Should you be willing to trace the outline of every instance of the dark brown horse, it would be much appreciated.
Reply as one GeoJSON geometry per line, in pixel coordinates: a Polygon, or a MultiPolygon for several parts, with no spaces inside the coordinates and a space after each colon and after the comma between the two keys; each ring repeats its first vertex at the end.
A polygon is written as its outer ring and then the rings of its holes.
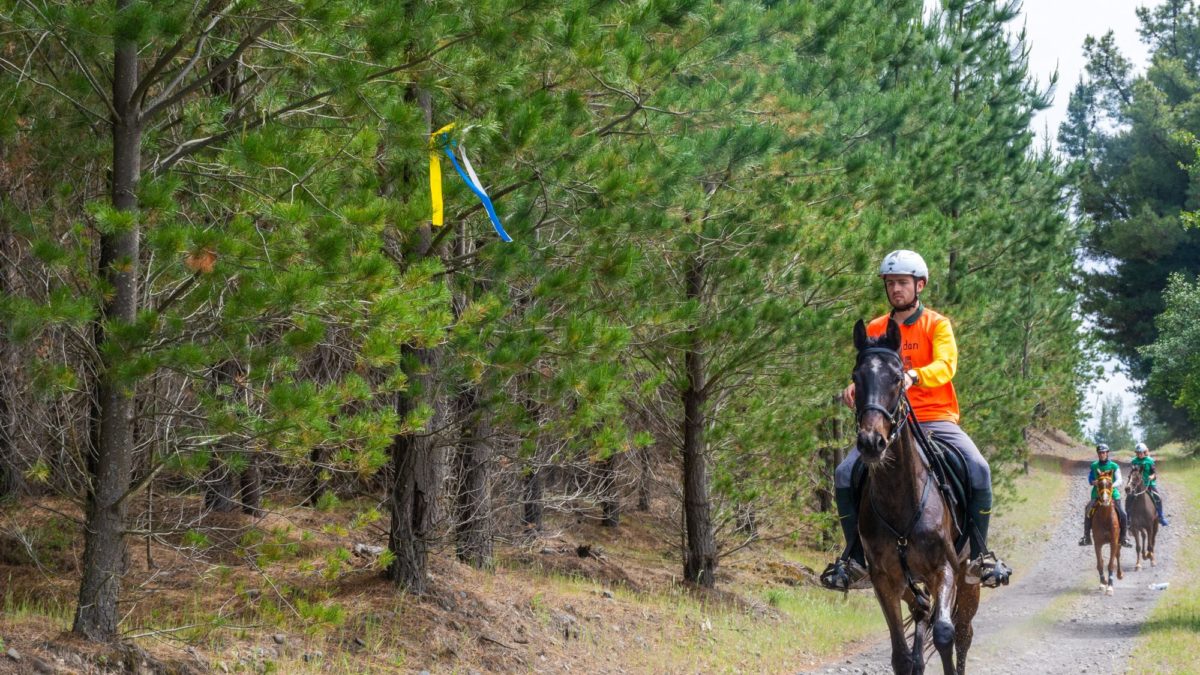
{"type": "Polygon", "coordinates": [[[940,657],[944,673],[965,673],[967,653],[973,639],[972,621],[979,604],[979,584],[967,584],[965,558],[955,550],[952,518],[915,439],[909,421],[910,410],[902,390],[903,382],[899,327],[890,321],[885,336],[869,340],[862,320],[855,325],[854,337],[859,353],[853,376],[858,426],[857,445],[869,475],[860,506],[859,529],[875,593],[886,620],[891,638],[893,671],[907,675],[924,672],[926,640],[930,637],[940,657]],[[907,605],[914,629],[911,647],[906,634],[901,604],[907,605]],[[957,670],[953,664],[957,648],[957,670]]]}
{"type": "Polygon", "coordinates": [[[1107,472],[1101,472],[1094,483],[1097,494],[1096,502],[1091,515],[1091,521],[1097,567],[1100,580],[1100,588],[1107,595],[1113,595],[1113,571],[1115,566],[1117,579],[1123,578],[1120,562],[1119,521],[1113,496],[1113,476],[1107,472]],[[1105,544],[1109,546],[1107,578],[1105,574],[1102,549],[1105,544]]]}
{"type": "Polygon", "coordinates": [[[1135,561],[1135,571],[1142,569],[1142,559],[1149,561],[1151,566],[1155,566],[1154,548],[1159,525],[1156,507],[1145,483],[1140,469],[1134,468],[1127,483],[1126,509],[1129,530],[1134,540],[1136,554],[1135,561]]]}

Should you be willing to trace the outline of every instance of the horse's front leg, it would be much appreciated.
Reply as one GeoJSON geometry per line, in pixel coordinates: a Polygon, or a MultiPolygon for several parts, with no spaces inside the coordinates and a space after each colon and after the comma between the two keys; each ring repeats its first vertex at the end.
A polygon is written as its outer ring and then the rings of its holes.
{"type": "MultiPolygon", "coordinates": [[[[897,583],[881,574],[871,574],[874,590],[888,627],[892,650],[891,661],[894,673],[898,675],[912,675],[914,666],[910,649],[907,643],[901,609],[901,598],[903,594],[897,583]]],[[[876,569],[873,565],[872,570],[876,569]]]]}
{"type": "MultiPolygon", "coordinates": [[[[1121,565],[1121,557],[1122,547],[1116,544],[1112,549],[1112,555],[1116,568],[1116,575],[1118,580],[1123,579],[1123,573],[1121,565]]],[[[1111,585],[1111,562],[1110,564],[1110,587],[1111,585]]]]}
{"type": "Polygon", "coordinates": [[[951,562],[948,560],[943,563],[938,582],[937,596],[933,614],[933,642],[941,659],[944,675],[951,675],[955,672],[953,660],[953,654],[955,630],[951,619],[955,602],[955,593],[956,585],[954,571],[951,562]]]}
{"type": "Polygon", "coordinates": [[[1105,575],[1103,551],[1103,546],[1098,531],[1094,542],[1094,546],[1096,561],[1096,566],[1100,582],[1100,591],[1106,590],[1108,584],[1105,575]]]}

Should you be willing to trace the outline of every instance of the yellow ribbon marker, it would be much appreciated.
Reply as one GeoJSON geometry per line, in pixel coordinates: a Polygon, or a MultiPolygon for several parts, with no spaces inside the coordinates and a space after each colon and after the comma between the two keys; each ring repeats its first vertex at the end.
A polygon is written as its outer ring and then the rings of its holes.
{"type": "Polygon", "coordinates": [[[454,127],[454,123],[449,123],[431,134],[429,141],[429,157],[430,161],[429,174],[431,195],[432,213],[431,219],[434,226],[442,226],[444,222],[444,213],[442,191],[442,183],[440,161],[438,153],[438,138],[447,133],[454,127]]]}

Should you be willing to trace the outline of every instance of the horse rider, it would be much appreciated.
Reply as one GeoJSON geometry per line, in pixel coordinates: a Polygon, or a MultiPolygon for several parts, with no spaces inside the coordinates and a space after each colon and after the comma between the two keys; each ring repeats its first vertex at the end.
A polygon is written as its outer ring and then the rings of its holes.
{"type": "MultiPolygon", "coordinates": [[[[959,425],[959,407],[952,379],[957,369],[958,349],[949,319],[923,305],[919,298],[929,279],[928,267],[920,255],[910,250],[898,250],[887,254],[877,271],[892,309],[868,324],[867,332],[871,337],[885,334],[889,320],[895,320],[900,328],[902,341],[901,354],[904,370],[903,381],[915,418],[926,431],[959,450],[967,462],[973,497],[967,506],[969,518],[974,521],[976,536],[970,536],[971,560],[968,566],[968,581],[994,587],[1008,583],[1012,570],[987,549],[987,537],[993,499],[990,466],[975,444],[959,425]]],[[[835,470],[835,501],[847,546],[845,554],[827,567],[820,577],[823,586],[836,590],[863,586],[866,578],[865,557],[858,531],[858,505],[852,497],[852,473],[860,453],[856,446],[835,470]]],[[[855,387],[852,382],[842,393],[843,404],[855,409],[855,387]]]]}
{"type": "MultiPolygon", "coordinates": [[[[1142,479],[1155,505],[1159,522],[1163,527],[1169,524],[1165,519],[1161,495],[1157,491],[1155,460],[1149,456],[1148,446],[1143,442],[1138,442],[1135,448],[1136,457],[1131,461],[1132,470],[1141,472],[1142,479]]],[[[1130,496],[1126,495],[1126,503],[1130,496]]]]}
{"type": "Polygon", "coordinates": [[[1112,478],[1112,497],[1118,516],[1120,526],[1119,543],[1120,547],[1130,547],[1131,545],[1127,538],[1127,517],[1120,501],[1119,485],[1121,480],[1120,468],[1118,464],[1109,458],[1109,446],[1103,442],[1096,446],[1097,460],[1091,463],[1088,478],[1089,485],[1092,485],[1091,498],[1085,510],[1084,517],[1084,537],[1079,541],[1080,546],[1092,545],[1091,530],[1091,513],[1096,503],[1098,495],[1095,482],[1102,473],[1109,473],[1112,478]]]}

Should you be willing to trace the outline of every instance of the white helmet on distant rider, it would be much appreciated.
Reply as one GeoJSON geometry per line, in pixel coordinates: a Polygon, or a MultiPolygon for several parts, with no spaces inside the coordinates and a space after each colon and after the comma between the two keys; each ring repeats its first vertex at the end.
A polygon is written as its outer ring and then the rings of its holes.
{"type": "Polygon", "coordinates": [[[1139,454],[1148,453],[1148,446],[1143,442],[1139,442],[1135,447],[1135,452],[1139,454]]]}
{"type": "Polygon", "coordinates": [[[914,251],[901,249],[889,253],[883,260],[879,269],[879,276],[898,274],[911,276],[928,281],[929,277],[928,267],[922,257],[914,251]]]}

